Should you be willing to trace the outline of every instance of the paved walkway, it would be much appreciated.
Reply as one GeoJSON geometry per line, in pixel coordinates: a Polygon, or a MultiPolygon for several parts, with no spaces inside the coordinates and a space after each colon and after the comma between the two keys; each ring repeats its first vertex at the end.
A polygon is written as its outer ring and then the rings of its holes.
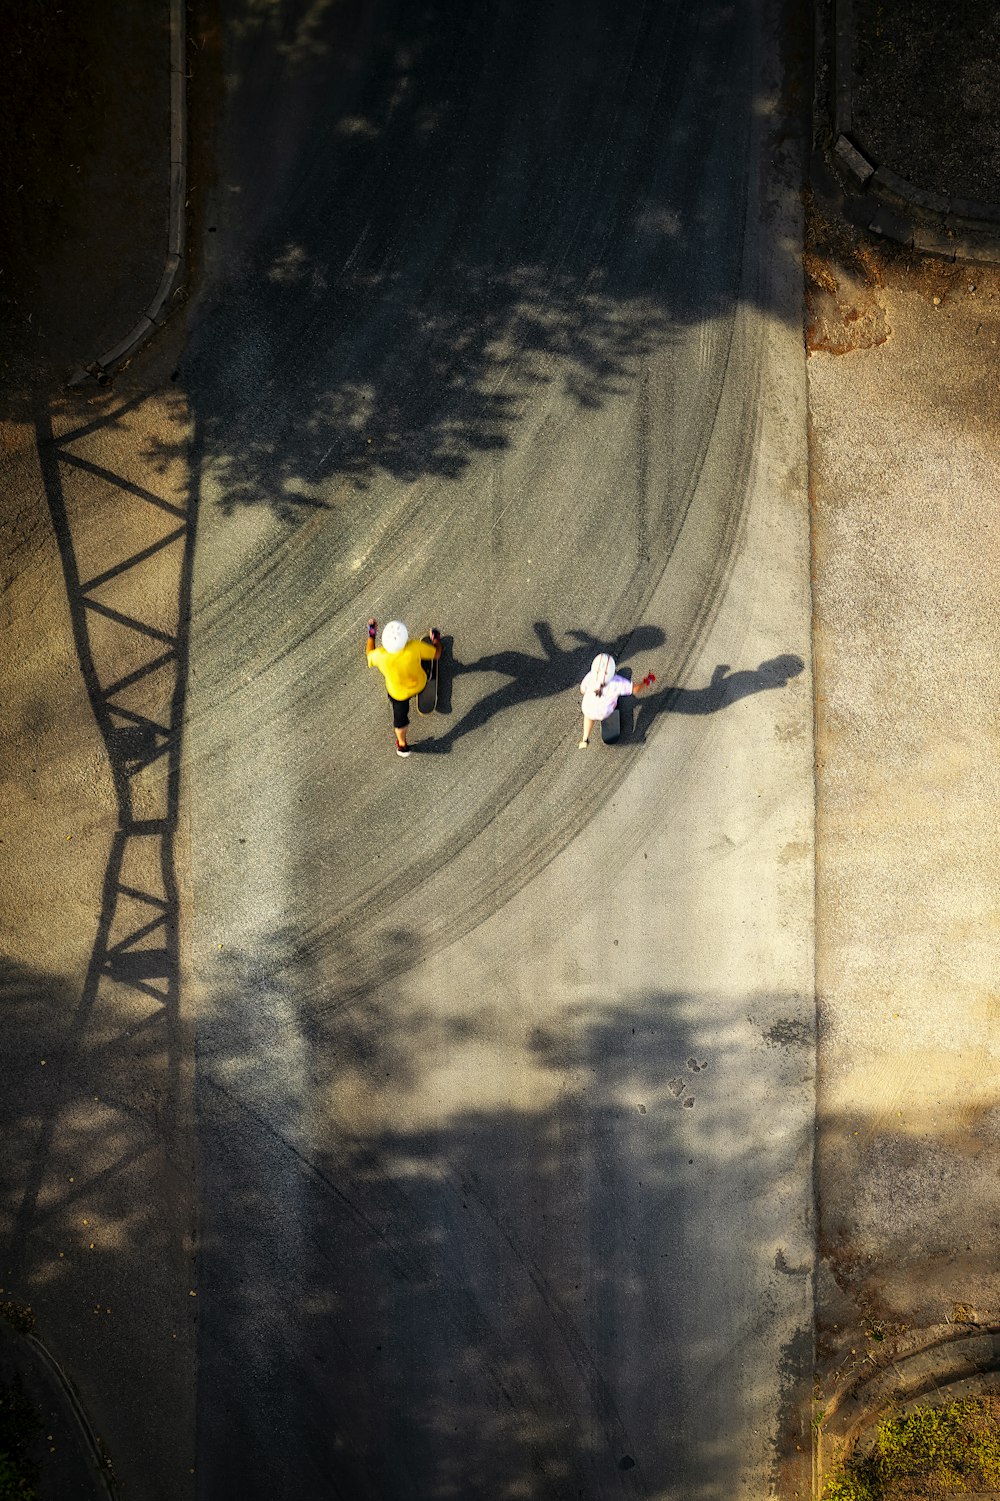
{"type": "MultiPolygon", "coordinates": [[[[129,1494],[174,1501],[192,1488],[193,1301],[176,969],[176,891],[154,826],[155,777],[163,781],[174,756],[171,681],[144,669],[177,632],[177,565],[186,523],[183,406],[168,378],[180,328],[175,324],[111,392],[64,393],[69,372],[124,336],[154,296],[165,266],[171,149],[169,8],[109,0],[98,8],[22,8],[8,21],[3,72],[6,117],[16,146],[0,164],[0,207],[6,231],[0,288],[0,578],[5,643],[0,844],[9,857],[0,870],[0,985],[5,1027],[1,1075],[6,1149],[0,1169],[0,1300],[32,1306],[39,1338],[64,1369],[129,1494]]],[[[3,1343],[3,1370],[19,1371],[45,1422],[36,1455],[41,1496],[90,1497],[92,1463],[68,1394],[32,1343],[10,1337],[3,1343]]]]}
{"type": "Polygon", "coordinates": [[[998,610],[993,566],[1000,540],[1000,407],[995,376],[1000,335],[1000,274],[994,267],[952,265],[849,242],[842,230],[820,238],[829,280],[825,291],[813,283],[813,311],[824,305],[823,343],[809,359],[817,717],[817,769],[820,1272],[817,1333],[825,1395],[867,1359],[883,1360],[908,1329],[934,1329],[958,1317],[1000,1322],[1000,1272],[995,1254],[1000,1205],[995,1163],[1000,1140],[996,968],[1000,875],[997,859],[998,610]],[[873,334],[867,347],[854,345],[858,328],[873,334]]]}
{"type": "MultiPolygon", "coordinates": [[[[995,266],[920,256],[851,229],[821,175],[806,226],[817,753],[817,971],[819,1051],[817,1190],[820,1210],[817,1342],[821,1402],[900,1350],[959,1332],[965,1319],[1000,1323],[1000,1287],[995,1248],[1000,1202],[993,1162],[1000,1133],[1000,1093],[996,1085],[997,800],[997,608],[992,569],[1000,527],[999,403],[995,376],[1000,336],[1000,273],[995,266]]],[[[988,199],[997,196],[996,76],[988,65],[995,8],[971,2],[960,16],[918,3],[890,16],[873,0],[837,0],[837,16],[851,25],[849,92],[855,141],[875,160],[924,190],[988,199]]]]}

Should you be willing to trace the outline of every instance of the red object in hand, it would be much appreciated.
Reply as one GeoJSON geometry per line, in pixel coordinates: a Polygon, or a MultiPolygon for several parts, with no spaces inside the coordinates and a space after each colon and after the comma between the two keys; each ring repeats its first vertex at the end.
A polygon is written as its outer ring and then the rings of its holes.
{"type": "Polygon", "coordinates": [[[430,633],[431,640],[435,645],[441,640],[441,632],[436,628],[431,628],[430,633]]]}
{"type": "Polygon", "coordinates": [[[650,672],[646,674],[643,680],[643,686],[645,687],[655,683],[656,679],[655,674],[650,672]]]}
{"type": "Polygon", "coordinates": [[[370,640],[374,640],[377,633],[377,623],[374,618],[369,620],[368,625],[368,635],[370,640]]]}

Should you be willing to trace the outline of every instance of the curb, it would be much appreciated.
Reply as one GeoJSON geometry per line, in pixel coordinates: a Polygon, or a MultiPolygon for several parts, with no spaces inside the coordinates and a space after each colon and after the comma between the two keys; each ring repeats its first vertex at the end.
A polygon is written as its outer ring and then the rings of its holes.
{"type": "Polygon", "coordinates": [[[833,133],[832,160],[841,182],[853,200],[850,218],[871,232],[912,249],[952,260],[1000,262],[1000,205],[920,188],[874,160],[853,130],[852,78],[854,50],[854,20],[852,0],[833,0],[834,14],[832,116],[833,133]]]}
{"type": "Polygon", "coordinates": [[[46,1346],[34,1333],[29,1332],[24,1336],[27,1343],[33,1350],[58,1384],[97,1469],[104,1494],[116,1501],[119,1495],[118,1489],[112,1474],[107,1456],[70,1380],[46,1346]]]}
{"type": "Polygon", "coordinates": [[[120,1494],[109,1458],[89,1418],[73,1383],[49,1349],[33,1330],[30,1310],[17,1310],[29,1314],[26,1321],[11,1317],[5,1311],[0,1322],[0,1361],[6,1378],[10,1375],[27,1385],[28,1400],[39,1418],[43,1408],[54,1428],[49,1440],[55,1439],[62,1455],[55,1469],[46,1469],[44,1459],[40,1467],[39,1488],[44,1495],[67,1494],[66,1486],[72,1483],[72,1495],[82,1501],[118,1501],[120,1494]],[[77,1443],[66,1448],[70,1433],[76,1434],[77,1443]]]}
{"type": "Polygon", "coordinates": [[[918,1406],[937,1407],[959,1398],[1000,1391],[1000,1329],[991,1326],[957,1335],[950,1326],[929,1343],[889,1359],[886,1364],[869,1376],[856,1377],[835,1394],[817,1429],[820,1480],[850,1450],[866,1452],[874,1442],[876,1424],[889,1411],[906,1413],[918,1406]]]}
{"type": "Polygon", "coordinates": [[[170,311],[169,304],[182,281],[186,244],[185,208],[187,185],[187,106],[185,52],[185,0],[168,0],[170,41],[170,182],[167,249],[160,283],[151,301],[132,329],[115,345],[86,366],[76,370],[67,383],[70,388],[80,387],[92,380],[104,385],[145,343],[166,320],[170,311]]]}

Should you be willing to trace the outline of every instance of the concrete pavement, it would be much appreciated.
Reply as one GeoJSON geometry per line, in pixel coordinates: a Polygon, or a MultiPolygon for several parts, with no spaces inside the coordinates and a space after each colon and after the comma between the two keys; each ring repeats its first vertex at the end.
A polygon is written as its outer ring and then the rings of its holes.
{"type": "MultiPolygon", "coordinates": [[[[997,523],[997,271],[995,266],[919,256],[854,232],[857,205],[833,195],[821,169],[806,236],[817,713],[817,987],[819,1008],[817,1382],[821,1473],[835,1455],[852,1387],[903,1357],[1000,1319],[995,1249],[998,1203],[990,1161],[996,1145],[995,1028],[996,874],[990,835],[996,798],[993,640],[997,612],[988,561],[997,523]]],[[[994,86],[966,29],[918,24],[915,11],[887,21],[867,2],[858,7],[856,45],[841,37],[840,77],[857,89],[859,142],[923,188],[983,197],[994,126],[977,95],[994,86]],[[922,69],[927,74],[914,123],[907,103],[922,69]],[[900,51],[899,26],[916,28],[900,51]]],[[[962,248],[954,238],[941,246],[949,258],[962,248]]]]}
{"type": "MultiPolygon", "coordinates": [[[[411,1078],[384,1088],[348,1088],[330,1126],[376,1143],[405,1170],[417,1140],[440,1141],[434,1162],[455,1215],[476,1214],[518,1253],[512,1279],[519,1313],[558,1363],[565,1398],[556,1412],[569,1429],[571,1404],[592,1412],[602,1441],[637,1460],[634,1494],[676,1497],[808,1496],[813,1234],[810,1174],[813,1116],[811,698],[807,674],[774,693],[762,690],[711,714],[665,713],[619,788],[557,859],[468,939],[418,963],[393,989],[394,1024],[406,1035],[434,998],[448,997],[446,1033],[420,1035],[411,1078]]],[[[788,523],[802,479],[803,450],[773,432],[801,399],[785,330],[774,330],[767,422],[759,448],[773,460],[753,477],[747,533],[720,613],[685,677],[693,695],[722,662],[759,662],[806,640],[805,531],[788,523]]],[[[480,1284],[504,1262],[484,1235],[480,1284]]],[[[580,1476],[592,1494],[605,1494],[597,1470],[580,1476]]]]}
{"type": "MultiPolygon", "coordinates": [[[[248,188],[230,235],[267,249],[257,266],[276,299],[256,323],[253,294],[204,308],[206,337],[248,408],[211,393],[201,364],[194,455],[212,525],[202,557],[197,759],[223,756],[208,816],[227,837],[198,856],[205,900],[193,935],[203,1010],[201,1107],[211,1182],[228,1197],[249,1247],[237,1255],[212,1233],[216,1296],[208,1339],[235,1329],[234,1358],[205,1361],[201,1401],[228,1432],[241,1380],[264,1402],[256,1411],[300,1441],[305,1410],[336,1392],[355,1419],[349,1468],[372,1446],[447,1485],[449,1451],[520,1484],[539,1471],[611,1494],[804,1495],[801,1383],[809,1365],[809,959],[808,674],[775,684],[760,664],[795,653],[807,662],[801,566],[801,392],[795,380],[795,232],[786,162],[750,215],[778,216],[738,273],[757,331],[729,322],[733,265],[677,259],[669,317],[644,294],[642,254],[572,322],[578,262],[545,307],[529,277],[475,289],[502,380],[489,389],[474,326],[410,316],[458,221],[430,240],[386,302],[346,357],[332,464],[321,407],[343,303],[326,304],[313,159],[287,218],[270,229],[266,171],[248,188]],[[348,861],[323,846],[364,777],[380,719],[351,665],[357,620],[405,591],[458,623],[465,664],[478,653],[493,707],[444,739],[410,851],[381,873],[376,839],[348,861]],[[464,603],[462,573],[486,523],[496,534],[489,569],[507,568],[526,600],[538,598],[536,540],[553,556],[564,543],[567,511],[523,511],[533,487],[582,488],[598,472],[620,506],[622,534],[640,542],[617,584],[621,604],[587,616],[671,686],[632,754],[582,764],[549,722],[577,664],[560,601],[591,599],[587,570],[567,569],[533,618],[478,590],[464,603]],[[666,456],[647,444],[665,400],[677,402],[675,470],[699,475],[691,518],[712,492],[717,531],[643,508],[666,456]],[[379,361],[407,348],[425,389],[439,376],[433,327],[462,351],[447,420],[429,423],[379,361]],[[503,446],[519,425],[513,458],[474,462],[460,494],[468,528],[412,526],[476,452],[503,446]],[[481,804],[464,806],[458,843],[436,845],[476,743],[486,764],[481,804]],[[561,407],[533,395],[555,369],[589,416],[555,443],[561,407]],[[734,376],[748,377],[758,468],[741,467],[734,376]],[[366,735],[345,745],[325,705],[344,693],[366,735]],[[310,349],[285,411],[278,400],[290,346],[310,349]],[[370,1390],[398,1400],[395,1434],[373,1417],[370,1390]],[[540,358],[517,363],[513,306],[540,358]],[[511,820],[490,825],[491,784],[511,799],[511,820]],[[504,1339],[505,1321],[533,1333],[519,1362],[504,1339]],[[532,672],[553,686],[533,705],[515,687],[532,672]],[[239,565],[228,556],[225,517],[241,517],[239,565]],[[721,390],[720,441],[698,454],[721,390]],[[738,528],[727,531],[724,486],[735,476],[738,528]],[[239,896],[221,921],[218,882],[235,881],[239,896]],[[645,590],[642,619],[623,606],[637,580],[645,590]],[[510,660],[481,661],[505,629],[510,660]],[[376,1327],[398,1343],[372,1353],[365,1342],[376,1327]],[[655,552],[663,525],[672,537],[667,572],[655,552]],[[358,1384],[322,1372],[331,1352],[358,1384]],[[273,1380],[288,1356],[298,1369],[291,1387],[273,1380]],[[427,889],[411,890],[435,848],[427,889]]],[[[985,813],[995,799],[990,537],[996,526],[995,389],[998,290],[992,269],[902,262],[866,250],[821,312],[844,355],[810,359],[819,793],[819,1369],[825,1401],[862,1365],[958,1317],[1000,1322],[992,1239],[1000,1212],[984,1162],[996,1148],[992,963],[996,885],[985,813]]],[[[114,792],[92,743],[65,622],[42,670],[24,633],[14,754],[25,796],[7,802],[5,841],[43,852],[20,866],[34,898],[11,901],[9,996],[23,1023],[13,1071],[24,1073],[24,1144],[60,1143],[34,1187],[50,1225],[79,1237],[57,1193],[68,1105],[80,1113],[98,1055],[79,1051],[40,1124],[24,1062],[55,1014],[89,964],[114,792]],[[49,894],[72,887],[75,901],[53,930],[49,894]],[[93,837],[61,837],[85,800],[93,837]]],[[[94,1146],[88,1153],[102,1197],[102,1270],[78,1291],[115,1284],[138,1311],[149,1266],[165,1277],[154,1336],[182,1332],[186,1244],[161,1223],[150,1237],[126,1208],[145,1194],[94,1146]]],[[[183,395],[110,423],[88,457],[129,484],[147,483],[150,454],[178,465],[189,441],[183,395]]],[[[13,517],[12,619],[60,621],[61,585],[40,515],[22,503],[13,517]]],[[[101,1340],[95,1404],[130,1447],[153,1391],[122,1388],[141,1317],[101,1340]]],[[[29,1231],[17,1283],[52,1320],[75,1282],[44,1233],[29,1231]]],[[[734,218],[721,138],[697,221],[707,248],[734,218]]],[[[149,1102],[177,1064],[176,1042],[112,1068],[149,1102]]],[[[343,230],[345,259],[358,241],[358,297],[380,269],[365,243],[411,245],[402,223],[380,235],[357,219],[343,230]]],[[[687,200],[671,182],[639,223],[647,250],[670,245],[687,200]]],[[[84,541],[111,539],[119,512],[77,468],[84,541]]],[[[106,992],[98,1061],[141,1020],[123,987],[106,992]]],[[[7,428],[5,491],[41,495],[28,440],[7,428]]],[[[168,1495],[186,1484],[190,1413],[157,1431],[172,1453],[168,1495]]],[[[141,1108],[111,1133],[138,1154],[160,1150],[141,1108]]],[[[183,1151],[160,1162],[182,1222],[189,1182],[183,1151]]],[[[266,49],[243,97],[249,116],[275,82],[266,49]]],[[[341,113],[356,151],[374,125],[363,99],[341,113]]],[[[98,1346],[80,1321],[66,1335],[77,1374],[98,1346]]],[[[190,1348],[161,1369],[166,1389],[189,1393],[190,1348]]],[[[269,137],[270,171],[286,173],[294,132],[269,137]]],[[[316,39],[282,38],[283,66],[302,66],[316,39]]],[[[166,609],[178,585],[166,558],[151,597],[166,609]]],[[[352,815],[355,828],[384,818],[378,789],[352,815]]],[[[588,546],[607,544],[598,511],[583,524],[588,546]]],[[[183,498],[184,476],[171,469],[160,498],[183,498]]],[[[456,727],[472,679],[455,678],[456,727]]]]}
{"type": "Polygon", "coordinates": [[[200,505],[188,746],[194,914],[187,969],[197,1001],[202,1216],[199,1485],[203,1494],[394,1496],[765,1496],[783,1455],[808,1454],[796,1398],[808,1373],[811,1203],[811,774],[803,391],[795,149],[781,143],[775,36],[720,8],[539,11],[527,6],[471,30],[446,6],[434,26],[405,6],[374,36],[340,37],[334,64],[303,37],[231,32],[212,271],[178,380],[193,406],[200,505]],[[414,725],[412,760],[394,757],[384,695],[363,666],[364,619],[398,613],[454,635],[452,715],[414,725]],[[664,690],[643,703],[634,741],[578,753],[578,681],[598,645],[613,642],[633,670],[654,667],[664,690]]]}
{"type": "Polygon", "coordinates": [[[192,1489],[193,1311],[200,1310],[200,1492],[406,1494],[567,1493],[749,1497],[800,1482],[799,1388],[808,1368],[810,771],[794,150],[782,147],[774,34],[734,31],[727,8],[623,17],[618,6],[566,24],[526,11],[484,38],[453,14],[423,35],[408,6],[377,36],[337,37],[336,66],[309,27],[275,36],[264,11],[243,34],[214,215],[217,251],[191,355],[175,363],[170,340],[108,395],[47,411],[40,432],[8,427],[4,480],[17,559],[6,601],[18,631],[7,747],[21,787],[4,812],[24,886],[8,903],[9,1101],[18,1149],[5,1194],[12,1293],[36,1306],[134,1495],[180,1497],[192,1489]],[[384,708],[355,651],[358,621],[404,593],[452,625],[462,666],[436,756],[409,763],[423,796],[373,774],[372,745],[388,742],[384,708]],[[611,642],[630,666],[654,665],[661,683],[620,752],[576,753],[576,683],[596,645],[611,642]],[[178,560],[201,522],[190,748],[195,889],[187,889],[173,765],[190,566],[178,560]],[[203,1250],[192,1278],[188,1004],[197,996],[203,1250]],[[191,917],[187,990],[175,966],[182,893],[191,917]]]}
{"type": "MultiPolygon", "coordinates": [[[[1,1296],[32,1310],[40,1347],[9,1346],[50,1411],[61,1387],[38,1387],[33,1356],[44,1346],[64,1372],[127,1493],[177,1501],[192,1483],[193,1370],[192,1183],[185,1033],[179,998],[177,777],[183,701],[183,560],[188,518],[183,404],[168,379],[181,330],[175,329],[110,392],[68,396],[62,388],[72,369],[117,341],[156,298],[168,247],[169,209],[183,122],[171,132],[171,74],[183,66],[183,36],[170,37],[169,7],[111,3],[92,10],[24,8],[8,18],[5,108],[11,144],[0,173],[5,229],[2,288],[4,337],[0,456],[4,719],[0,739],[4,794],[0,804],[0,988],[4,1002],[1,1296]]],[[[62,1427],[38,1453],[42,1494],[73,1495],[62,1437],[75,1419],[64,1387],[62,1427]]]]}
{"type": "Polygon", "coordinates": [[[2,480],[10,573],[5,581],[4,778],[0,839],[5,852],[2,922],[4,1017],[3,1297],[33,1309],[38,1333],[68,1375],[123,1484],[135,1493],[174,1501],[190,1483],[193,1373],[192,1176],[188,1069],[176,952],[179,899],[169,773],[175,669],[168,643],[176,639],[187,492],[183,411],[168,381],[162,348],[152,395],[123,386],[90,402],[54,400],[38,411],[37,426],[6,424],[2,480]]]}
{"type": "Polygon", "coordinates": [[[1000,1206],[993,1169],[998,1117],[995,969],[998,891],[992,812],[997,800],[997,611],[992,564],[1000,515],[996,370],[1000,289],[996,268],[876,256],[866,294],[881,309],[885,341],[838,356],[817,351],[809,361],[815,585],[820,1051],[818,1192],[821,1209],[820,1347],[827,1394],[866,1359],[891,1359],[895,1337],[970,1316],[988,1324],[1000,1321],[996,1236],[1000,1206]]]}

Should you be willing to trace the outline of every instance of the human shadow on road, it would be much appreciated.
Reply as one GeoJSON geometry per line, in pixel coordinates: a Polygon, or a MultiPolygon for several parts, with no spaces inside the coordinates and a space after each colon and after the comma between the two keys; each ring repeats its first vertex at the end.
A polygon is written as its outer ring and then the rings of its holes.
{"type": "Polygon", "coordinates": [[[658,626],[641,626],[609,643],[583,630],[571,630],[568,634],[574,644],[565,648],[559,647],[548,622],[542,621],[532,625],[541,650],[539,655],[523,651],[509,650],[487,654],[468,662],[452,659],[449,665],[449,676],[464,676],[476,673],[501,674],[510,681],[476,701],[444,734],[420,743],[419,750],[426,753],[448,753],[458,740],[489,723],[493,718],[529,701],[553,697],[577,688],[597,652],[608,651],[619,661],[630,653],[648,651],[663,644],[666,635],[658,626]]]}
{"type": "Polygon", "coordinates": [[[642,743],[655,717],[663,712],[690,715],[708,715],[729,707],[745,697],[768,690],[783,688],[804,670],[804,661],[795,654],[783,654],[763,662],[755,669],[732,670],[728,664],[717,665],[708,684],[703,688],[668,687],[654,694],[643,695],[635,706],[635,724],[631,740],[642,743]]]}

